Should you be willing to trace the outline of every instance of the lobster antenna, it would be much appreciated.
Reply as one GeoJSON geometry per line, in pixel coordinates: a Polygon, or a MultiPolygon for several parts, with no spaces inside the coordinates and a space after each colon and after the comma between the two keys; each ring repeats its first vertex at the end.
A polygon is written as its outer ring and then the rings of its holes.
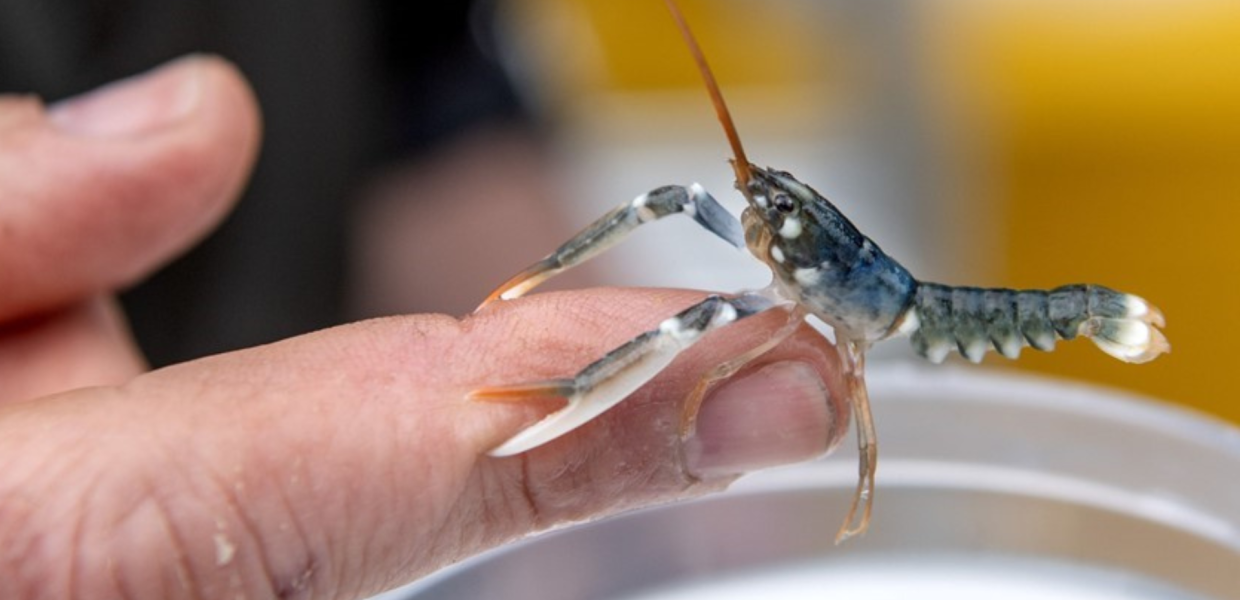
{"type": "Polygon", "coordinates": [[[733,121],[718,85],[702,51],[678,7],[673,0],[664,0],[685,40],[703,78],[719,121],[722,126],[730,144],[734,157],[731,161],[736,174],[738,187],[746,186],[751,176],[751,170],[733,121]]]}

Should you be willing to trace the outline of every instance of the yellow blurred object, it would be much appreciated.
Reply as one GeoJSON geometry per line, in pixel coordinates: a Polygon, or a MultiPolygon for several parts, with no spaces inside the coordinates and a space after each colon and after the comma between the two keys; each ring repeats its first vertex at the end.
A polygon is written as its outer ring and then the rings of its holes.
{"type": "MultiPolygon", "coordinates": [[[[583,55],[591,58],[579,65],[583,72],[574,74],[579,92],[586,89],[631,92],[678,88],[700,87],[700,80],[662,0],[645,0],[618,2],[613,0],[524,0],[527,13],[541,16],[556,15],[573,29],[562,34],[574,39],[571,45],[580,55],[560,57],[574,60],[583,55]]],[[[708,52],[712,67],[720,78],[737,85],[751,85],[794,80],[814,70],[810,65],[821,61],[821,53],[811,52],[815,47],[812,24],[795,18],[795,12],[752,2],[711,2],[704,0],[681,0],[679,4],[689,20],[690,26],[708,52]],[[760,32],[750,42],[745,41],[745,31],[760,32]],[[764,39],[778,40],[778,44],[760,43],[764,39]]]]}
{"type": "Polygon", "coordinates": [[[1228,378],[1240,339],[1240,314],[1235,311],[1240,289],[1240,246],[1235,229],[1240,218],[1240,4],[1232,0],[1137,1],[1077,0],[1070,2],[937,2],[927,21],[929,63],[954,98],[967,98],[949,118],[985,134],[983,161],[992,168],[986,202],[1006,202],[1002,220],[1006,285],[1036,287],[1076,281],[1102,283],[1146,297],[1166,313],[1172,353],[1151,364],[1135,366],[1114,362],[1085,343],[1064,344],[1050,357],[1027,353],[1018,366],[1141,391],[1240,421],[1240,403],[1228,378]]]}
{"type": "MultiPolygon", "coordinates": [[[[704,95],[701,78],[662,0],[521,0],[510,5],[509,17],[521,33],[520,49],[528,61],[527,88],[537,103],[558,122],[587,127],[617,127],[624,132],[634,125],[630,120],[661,119],[695,132],[698,128],[719,131],[704,95]],[[686,109],[705,118],[684,120],[686,109]]],[[[743,132],[800,131],[821,123],[855,86],[839,81],[856,75],[845,71],[859,62],[841,52],[848,33],[811,16],[820,12],[816,6],[792,2],[756,3],[744,0],[682,0],[678,2],[736,113],[743,113],[743,132]]]]}

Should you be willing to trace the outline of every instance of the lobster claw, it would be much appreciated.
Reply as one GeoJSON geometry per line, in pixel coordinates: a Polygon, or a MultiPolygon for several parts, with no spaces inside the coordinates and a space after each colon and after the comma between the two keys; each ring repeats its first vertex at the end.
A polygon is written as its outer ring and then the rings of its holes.
{"type": "Polygon", "coordinates": [[[698,184],[694,183],[689,187],[693,201],[684,211],[690,213],[693,219],[704,228],[737,248],[745,248],[744,231],[739,221],[698,184]]]}
{"type": "Polygon", "coordinates": [[[493,302],[518,298],[543,282],[594,257],[621,241],[641,225],[673,215],[682,213],[692,218],[704,228],[737,248],[745,248],[744,232],[740,222],[712,197],[701,185],[695,183],[690,186],[669,185],[655,189],[615,208],[580,232],[549,255],[511,278],[493,291],[476,310],[480,310],[493,302]]]}

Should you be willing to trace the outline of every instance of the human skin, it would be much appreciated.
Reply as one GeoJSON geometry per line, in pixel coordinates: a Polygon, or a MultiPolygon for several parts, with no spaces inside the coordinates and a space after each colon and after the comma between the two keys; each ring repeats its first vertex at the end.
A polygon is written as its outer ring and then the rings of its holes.
{"type": "Polygon", "coordinates": [[[148,372],[111,297],[193,244],[227,213],[253,164],[261,133],[256,103],[239,72],[221,59],[197,56],[50,109],[31,98],[0,97],[0,598],[366,597],[490,547],[555,526],[721,489],[745,471],[814,457],[839,443],[849,417],[833,347],[807,327],[711,391],[690,428],[682,414],[685,398],[704,372],[765,339],[781,325],[778,315],[756,317],[708,337],[622,404],[576,432],[516,458],[490,458],[486,451],[555,407],[555,402],[477,403],[464,398],[477,387],[564,376],[700,298],[700,291],[600,289],[534,295],[465,317],[410,315],[365,321],[148,372]]]}

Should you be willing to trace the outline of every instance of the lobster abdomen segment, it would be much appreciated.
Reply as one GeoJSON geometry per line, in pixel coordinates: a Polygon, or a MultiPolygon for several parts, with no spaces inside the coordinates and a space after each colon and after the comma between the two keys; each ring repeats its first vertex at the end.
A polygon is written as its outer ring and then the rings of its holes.
{"type": "Polygon", "coordinates": [[[1166,326],[1161,312],[1140,297],[1092,284],[1065,285],[1051,290],[1017,290],[1001,288],[958,287],[919,282],[911,305],[906,312],[897,331],[911,335],[913,346],[919,354],[935,363],[941,362],[954,348],[972,362],[979,362],[990,346],[1007,358],[1016,358],[1025,344],[1043,351],[1052,351],[1057,338],[1071,340],[1078,336],[1088,337],[1105,352],[1125,362],[1146,362],[1169,350],[1169,345],[1159,328],[1166,326]]]}

